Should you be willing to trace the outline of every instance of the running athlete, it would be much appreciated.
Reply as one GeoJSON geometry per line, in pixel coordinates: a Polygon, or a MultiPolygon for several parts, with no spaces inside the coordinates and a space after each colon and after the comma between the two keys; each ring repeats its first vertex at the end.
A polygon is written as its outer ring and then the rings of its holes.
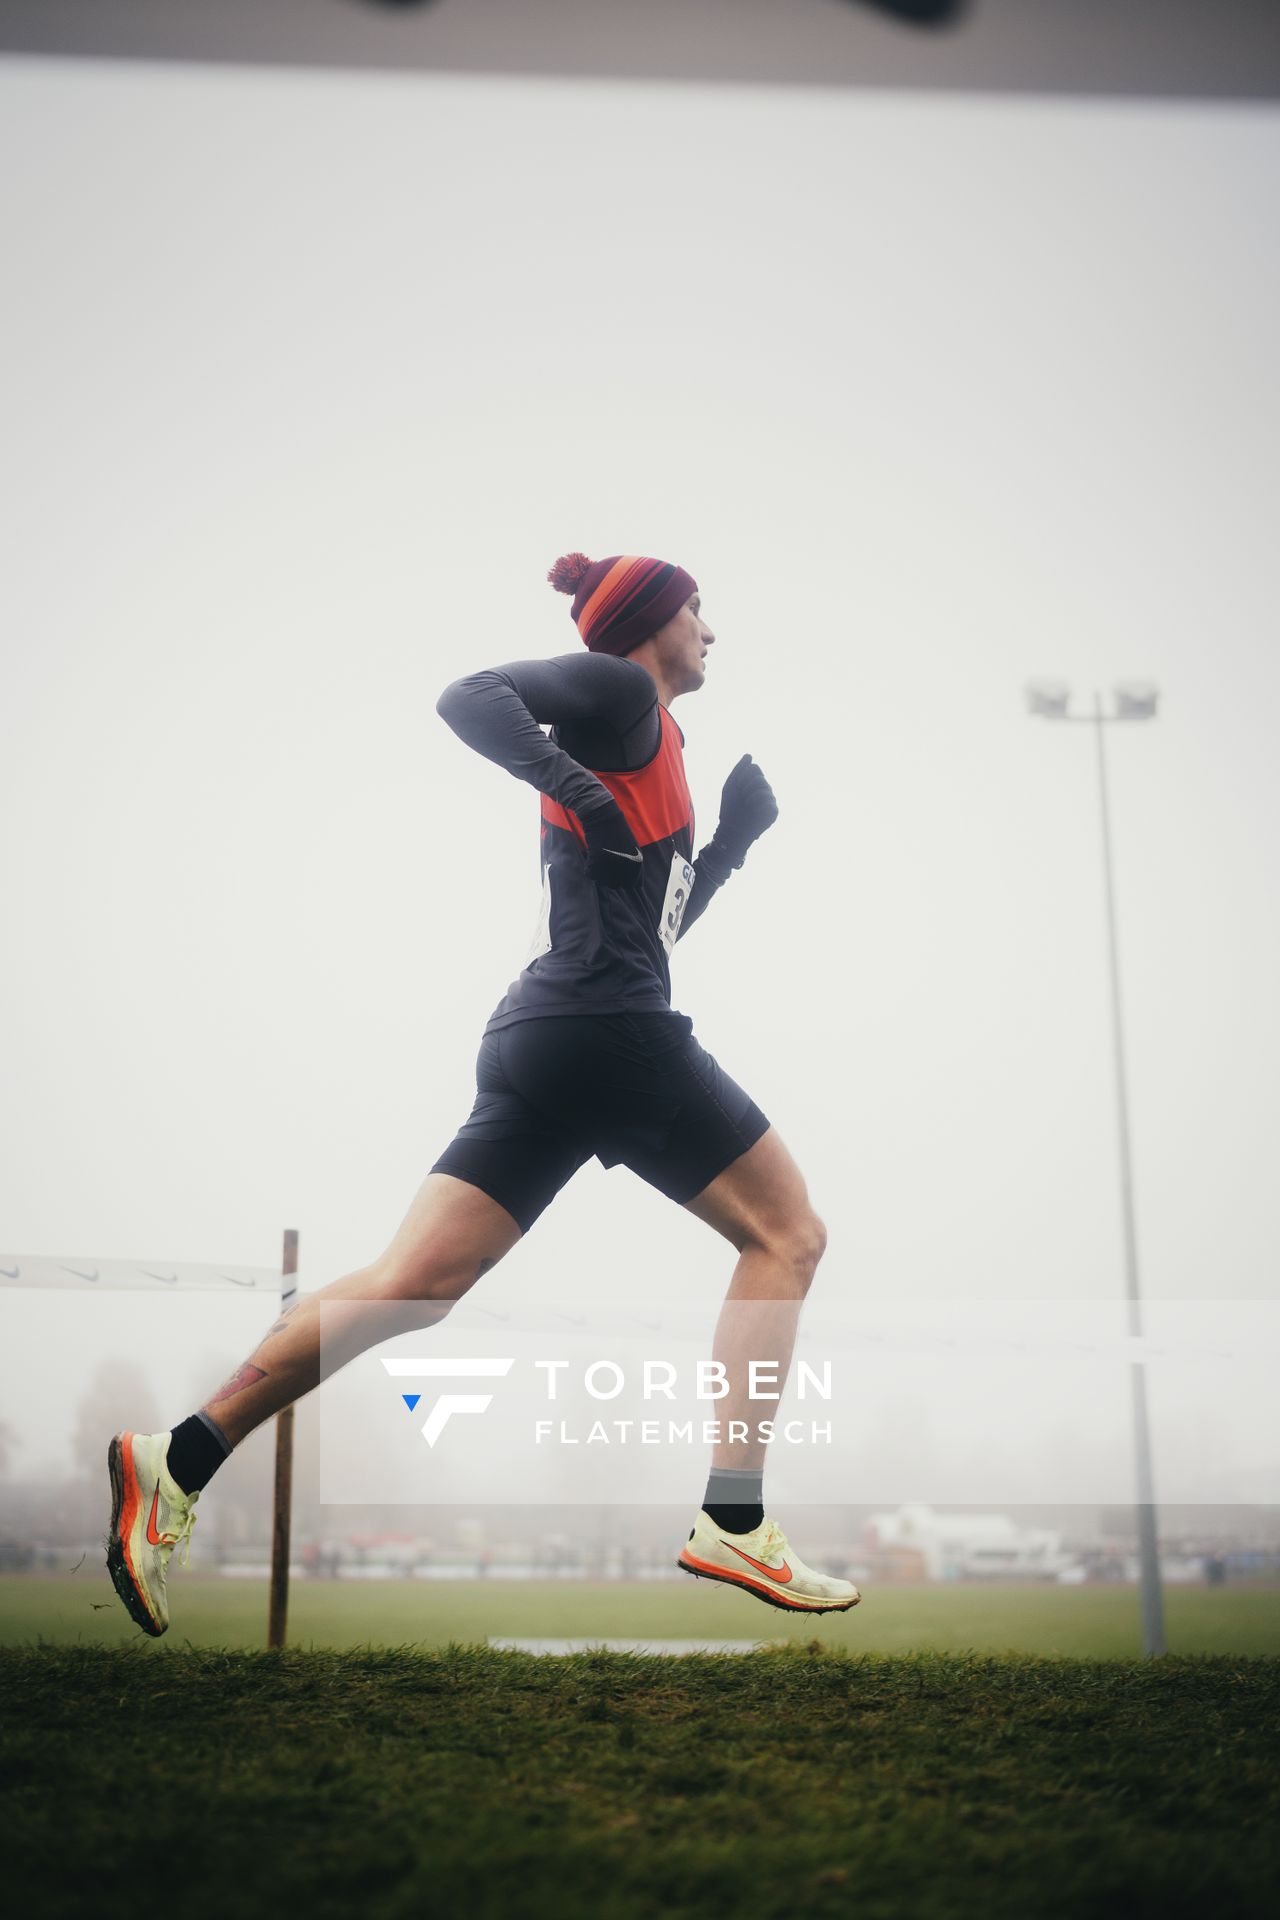
{"type": "Polygon", "coordinates": [[[168,1628],[167,1568],[175,1545],[187,1550],[197,1498],[227,1456],[253,1429],[319,1383],[321,1303],[336,1300],[428,1303],[439,1316],[510,1250],[587,1158],[627,1167],[725,1236],[739,1254],[715,1339],[731,1388],[716,1405],[722,1432],[745,1420],[748,1439],[716,1445],[706,1492],[677,1564],[693,1575],[730,1584],[778,1608],[810,1613],[849,1609],[860,1597],[855,1586],[806,1567],[762,1505],[765,1450],[748,1391],[747,1360],[767,1358],[785,1382],[798,1314],[827,1238],[796,1164],[761,1110],[697,1042],[689,1019],[671,1009],[670,955],[779,811],[763,771],[745,754],[725,781],[717,830],[694,858],[694,820],[673,701],[702,687],[712,643],[696,581],[682,568],[647,557],[568,555],[547,576],[565,594],[586,652],[479,671],[448,686],[437,711],[463,741],[541,793],[542,912],[531,958],[487,1022],[480,1048],[473,1111],[427,1176],[391,1244],[370,1265],[295,1303],[233,1376],[172,1432],[116,1435],[108,1449],[113,1500],[107,1559],[115,1587],[134,1621],[153,1636],[168,1628]]]}

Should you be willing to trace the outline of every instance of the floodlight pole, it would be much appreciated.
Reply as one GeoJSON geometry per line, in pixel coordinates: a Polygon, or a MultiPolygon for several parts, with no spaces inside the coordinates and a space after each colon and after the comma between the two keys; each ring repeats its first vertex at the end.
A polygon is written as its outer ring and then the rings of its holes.
{"type": "MultiPolygon", "coordinates": [[[[1121,1196],[1130,1336],[1136,1341],[1142,1334],[1141,1303],[1119,953],[1105,746],[1106,721],[1100,692],[1095,691],[1093,720],[1096,741],[1111,994],[1114,1068],[1117,1105],[1121,1196]]],[[[1143,1655],[1162,1655],[1166,1650],[1144,1362],[1135,1354],[1130,1363],[1135,1459],[1143,1655]]]]}
{"type": "MultiPolygon", "coordinates": [[[[290,1568],[294,1407],[290,1405],[277,1414],[268,1631],[268,1648],[274,1650],[283,1649],[286,1639],[290,1568]]],[[[296,1300],[298,1232],[291,1229],[284,1232],[282,1271],[281,1312],[286,1311],[296,1300]]]]}
{"type": "MultiPolygon", "coordinates": [[[[1154,699],[1140,706],[1121,703],[1116,715],[1105,714],[1101,694],[1095,691],[1091,716],[1068,712],[1067,688],[1052,682],[1044,699],[1032,698],[1032,710],[1052,719],[1085,722],[1094,728],[1096,741],[1112,1017],[1113,1056],[1117,1106],[1122,1218],[1130,1337],[1136,1342],[1142,1335],[1141,1303],[1117,921],[1104,731],[1108,725],[1154,714],[1154,699]]],[[[1166,1649],[1145,1374],[1143,1361],[1135,1352],[1130,1363],[1139,1554],[1142,1649],[1144,1656],[1162,1655],[1166,1649]]]]}

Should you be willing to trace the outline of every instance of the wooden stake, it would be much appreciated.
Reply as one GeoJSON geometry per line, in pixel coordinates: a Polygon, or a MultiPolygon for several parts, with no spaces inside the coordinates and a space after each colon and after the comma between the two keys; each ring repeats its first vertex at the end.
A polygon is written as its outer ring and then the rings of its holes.
{"type": "MultiPolygon", "coordinates": [[[[290,1561],[294,1410],[292,1404],[276,1415],[276,1442],[268,1634],[268,1647],[274,1650],[283,1649],[286,1643],[290,1561]]],[[[284,1232],[282,1272],[284,1279],[281,1296],[282,1311],[293,1303],[296,1293],[298,1231],[291,1229],[284,1232]]]]}

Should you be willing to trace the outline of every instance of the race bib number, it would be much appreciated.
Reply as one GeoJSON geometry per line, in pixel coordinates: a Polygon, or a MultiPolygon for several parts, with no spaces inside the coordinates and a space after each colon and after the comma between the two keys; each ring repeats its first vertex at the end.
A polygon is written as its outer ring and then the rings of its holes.
{"type": "Polygon", "coordinates": [[[692,867],[678,852],[673,854],[670,874],[658,926],[659,935],[669,955],[673,952],[683,916],[696,876],[692,867]]]}
{"type": "Polygon", "coordinates": [[[542,896],[532,941],[524,963],[526,967],[539,957],[550,951],[552,946],[550,927],[551,905],[551,868],[549,864],[544,870],[542,896]]]}

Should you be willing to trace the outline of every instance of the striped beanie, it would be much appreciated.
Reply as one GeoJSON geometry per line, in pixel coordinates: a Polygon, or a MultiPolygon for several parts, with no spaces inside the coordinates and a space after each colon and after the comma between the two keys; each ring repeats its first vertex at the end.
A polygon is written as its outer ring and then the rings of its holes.
{"type": "Polygon", "coordinates": [[[592,562],[582,553],[572,553],[559,559],[547,577],[556,590],[573,596],[572,615],[583,642],[592,651],[625,656],[665,625],[698,590],[696,581],[682,568],[656,559],[625,555],[592,562]]]}

